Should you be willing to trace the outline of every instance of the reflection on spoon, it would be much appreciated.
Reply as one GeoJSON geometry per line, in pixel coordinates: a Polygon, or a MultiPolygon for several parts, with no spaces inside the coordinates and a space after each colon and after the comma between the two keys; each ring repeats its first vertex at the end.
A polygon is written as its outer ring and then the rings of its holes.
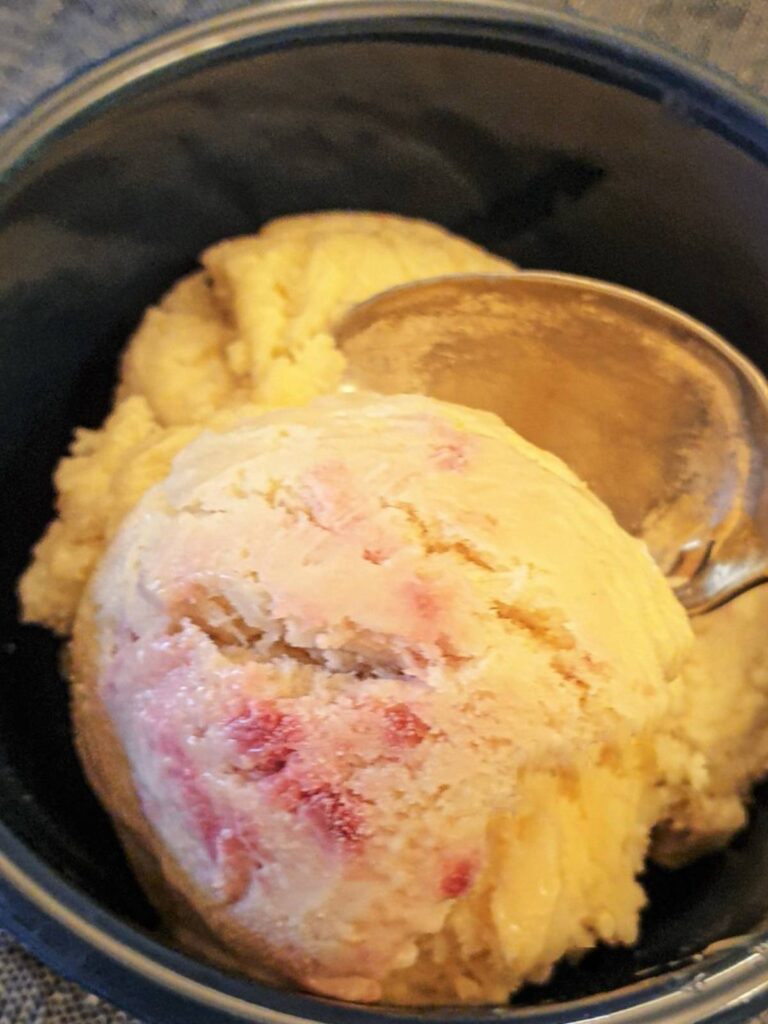
{"type": "Polygon", "coordinates": [[[711,330],[671,307],[631,290],[589,279],[548,272],[523,272],[509,277],[478,275],[449,277],[407,285],[384,292],[350,311],[335,330],[337,341],[349,360],[344,390],[369,389],[385,393],[416,392],[494,412],[531,442],[562,457],[613,511],[623,528],[643,538],[691,615],[708,611],[768,578],[768,385],[754,365],[711,330]]]}

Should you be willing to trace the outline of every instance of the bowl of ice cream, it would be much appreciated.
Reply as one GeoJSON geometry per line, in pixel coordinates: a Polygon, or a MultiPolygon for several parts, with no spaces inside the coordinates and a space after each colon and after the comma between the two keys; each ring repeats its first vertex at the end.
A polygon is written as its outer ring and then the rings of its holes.
{"type": "Polygon", "coordinates": [[[574,20],[504,3],[265,4],[147,44],[74,82],[7,132],[0,153],[2,339],[4,500],[0,843],[3,921],[51,965],[151,1021],[504,1017],[546,1021],[747,1019],[768,1004],[764,922],[768,908],[768,811],[758,783],[768,767],[766,658],[761,634],[768,598],[760,588],[691,626],[648,557],[562,464],[487,416],[420,397],[334,396],[342,368],[331,328],[347,308],[394,284],[447,274],[549,267],[619,282],[666,300],[714,327],[765,369],[767,136],[762,108],[727,82],[574,20]]]}

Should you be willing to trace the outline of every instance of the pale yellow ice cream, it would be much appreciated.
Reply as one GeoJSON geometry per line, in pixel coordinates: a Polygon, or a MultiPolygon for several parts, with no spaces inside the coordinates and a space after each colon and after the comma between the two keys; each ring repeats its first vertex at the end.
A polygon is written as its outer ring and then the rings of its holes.
{"type": "Polygon", "coordinates": [[[528,444],[492,417],[419,397],[310,399],[335,387],[343,365],[328,331],[347,306],[395,283],[459,271],[514,272],[514,268],[429,225],[374,215],[332,214],[278,221],[253,238],[224,243],[204,255],[205,273],[183,281],[145,320],[126,352],[115,410],[100,431],[82,432],[57,474],[59,512],[20,587],[26,615],[67,634],[78,614],[71,660],[78,743],[92,784],[112,814],[139,875],[185,943],[238,966],[342,998],[410,1003],[502,1001],[523,982],[545,980],[557,959],[605,942],[633,942],[644,897],[637,879],[648,851],[670,864],[724,841],[742,824],[749,784],[768,769],[768,664],[759,642],[768,596],[757,590],[691,627],[650,558],[560,461],[528,444]]]}
{"type": "Polygon", "coordinates": [[[597,941],[631,941],[643,895],[636,883],[652,825],[664,816],[668,799],[655,740],[674,714],[675,680],[691,641],[687,619],[643,545],[623,532],[605,507],[555,458],[529,445],[493,417],[412,395],[388,399],[345,396],[253,420],[222,434],[204,434],[180,452],[166,481],[147,492],[106,553],[75,631],[75,709],[87,765],[103,765],[93,776],[103,800],[150,851],[201,915],[230,936],[230,949],[243,966],[266,961],[303,986],[349,998],[411,1000],[501,999],[524,980],[544,978],[559,955],[597,941]],[[114,801],[113,730],[126,753],[141,813],[114,801]],[[93,726],[93,706],[113,724],[108,734],[93,726]]]}
{"type": "Polygon", "coordinates": [[[510,273],[514,269],[508,263],[428,223],[379,214],[334,213],[285,218],[268,225],[258,235],[222,242],[202,254],[203,271],[179,282],[157,307],[150,308],[126,350],[114,409],[100,430],[77,430],[70,457],[62,461],[55,474],[58,516],[36,549],[33,563],[20,584],[25,616],[65,634],[70,630],[79,598],[109,538],[146,488],[166,475],[172,456],[205,426],[220,429],[250,411],[299,404],[336,388],[345,362],[332,341],[331,327],[346,309],[384,289],[416,279],[466,272],[510,273]]]}

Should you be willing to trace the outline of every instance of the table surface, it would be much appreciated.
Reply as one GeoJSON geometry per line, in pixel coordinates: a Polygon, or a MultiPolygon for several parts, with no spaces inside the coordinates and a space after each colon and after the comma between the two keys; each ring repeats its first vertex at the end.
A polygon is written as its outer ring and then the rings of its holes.
{"type": "MultiPolygon", "coordinates": [[[[245,5],[231,0],[0,0],[0,126],[80,69],[133,42],[162,31],[245,5]]],[[[540,9],[564,11],[634,31],[648,39],[668,45],[732,75],[751,90],[768,97],[768,0],[537,0],[540,9]]],[[[0,931],[0,1024],[135,1024],[134,1019],[73,985],[58,978],[18,946],[8,934],[0,931]]]]}

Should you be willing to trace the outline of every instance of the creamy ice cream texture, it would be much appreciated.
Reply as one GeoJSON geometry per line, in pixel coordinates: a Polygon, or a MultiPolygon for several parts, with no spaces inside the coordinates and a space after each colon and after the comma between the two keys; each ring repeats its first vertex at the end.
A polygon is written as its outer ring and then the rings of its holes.
{"type": "Polygon", "coordinates": [[[728,838],[743,822],[748,784],[767,769],[768,672],[759,639],[767,598],[758,590],[692,628],[648,554],[558,459],[530,445],[492,416],[420,397],[339,396],[277,411],[335,387],[343,364],[329,330],[346,307],[394,283],[443,273],[514,268],[429,225],[381,216],[336,214],[279,221],[254,238],[221,244],[203,257],[208,275],[188,278],[148,315],[127,350],[115,410],[100,432],[83,432],[57,474],[61,510],[20,587],[27,615],[67,633],[76,617],[71,655],[75,725],[83,763],[147,889],[186,944],[243,969],[348,999],[407,1003],[501,1001],[524,981],[544,981],[559,957],[605,942],[633,942],[644,897],[637,878],[648,852],[670,864],[728,838]]]}
{"type": "Polygon", "coordinates": [[[298,405],[337,387],[345,363],[330,334],[334,322],[350,307],[384,289],[420,278],[468,272],[510,273],[515,268],[477,247],[430,224],[386,215],[343,213],[289,217],[266,226],[258,235],[222,242],[203,253],[201,270],[180,281],[158,305],[148,310],[124,354],[113,411],[100,430],[77,430],[69,458],[61,461],[55,476],[58,515],[36,550],[34,560],[20,587],[26,616],[68,634],[82,592],[107,542],[146,488],[166,474],[173,456],[205,426],[222,430],[245,415],[285,405],[298,405]]]}

